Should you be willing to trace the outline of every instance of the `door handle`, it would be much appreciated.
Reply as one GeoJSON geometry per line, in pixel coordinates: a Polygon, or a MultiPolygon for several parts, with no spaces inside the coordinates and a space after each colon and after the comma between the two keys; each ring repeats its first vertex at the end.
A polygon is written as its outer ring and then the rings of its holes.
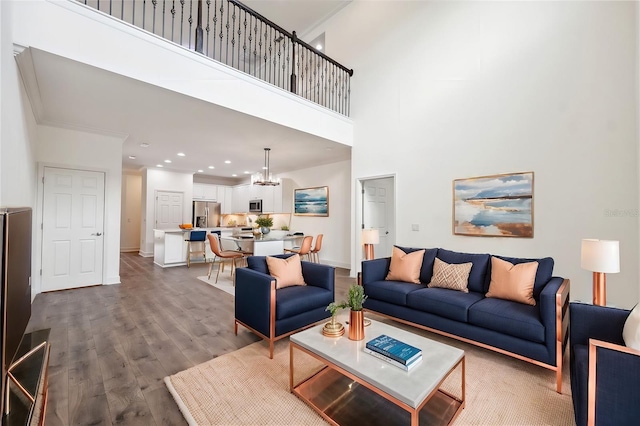
{"type": "Polygon", "coordinates": [[[96,236],[100,236],[103,234],[99,232],[98,233],[94,233],[90,235],[96,236]]]}
{"type": "Polygon", "coordinates": [[[386,231],[385,234],[388,235],[389,233],[389,231],[386,231]]]}

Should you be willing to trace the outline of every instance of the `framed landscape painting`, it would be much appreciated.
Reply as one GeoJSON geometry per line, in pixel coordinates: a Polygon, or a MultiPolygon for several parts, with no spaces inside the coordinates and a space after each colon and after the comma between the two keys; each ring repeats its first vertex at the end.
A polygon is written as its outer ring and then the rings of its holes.
{"type": "Polygon", "coordinates": [[[329,201],[329,191],[327,186],[298,189],[294,189],[294,215],[303,216],[329,216],[328,199],[329,201]]]}
{"type": "Polygon", "coordinates": [[[503,174],[453,180],[453,233],[457,235],[533,238],[533,196],[534,172],[522,172],[524,173],[503,174]]]}

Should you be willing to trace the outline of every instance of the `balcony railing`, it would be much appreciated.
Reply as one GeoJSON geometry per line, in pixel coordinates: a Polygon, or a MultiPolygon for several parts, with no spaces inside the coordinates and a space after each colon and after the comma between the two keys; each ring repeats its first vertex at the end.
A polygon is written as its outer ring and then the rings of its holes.
{"type": "Polygon", "coordinates": [[[354,72],[297,38],[295,30],[290,33],[253,10],[235,0],[76,0],[98,10],[225,64],[349,117],[350,91],[350,78],[354,72]]]}

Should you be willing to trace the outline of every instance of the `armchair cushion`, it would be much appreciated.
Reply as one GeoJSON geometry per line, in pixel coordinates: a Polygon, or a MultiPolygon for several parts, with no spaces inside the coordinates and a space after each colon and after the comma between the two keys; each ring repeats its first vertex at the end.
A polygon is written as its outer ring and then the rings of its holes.
{"type": "Polygon", "coordinates": [[[270,275],[276,278],[276,289],[279,289],[290,286],[305,286],[306,284],[304,280],[300,258],[298,254],[292,256],[285,259],[268,256],[266,257],[266,261],[270,275]]]}
{"type": "Polygon", "coordinates": [[[334,301],[333,293],[331,291],[317,287],[309,286],[292,286],[276,290],[276,320],[287,318],[318,308],[324,308],[334,301]]]}
{"type": "Polygon", "coordinates": [[[632,310],[630,314],[627,318],[624,325],[623,330],[623,338],[626,346],[640,351],[640,309],[637,304],[632,310]]]}
{"type": "MultiPolygon", "coordinates": [[[[269,271],[268,266],[266,260],[266,256],[249,256],[247,259],[247,264],[248,268],[261,273],[269,275],[269,271]]],[[[281,259],[286,259],[294,255],[292,252],[287,254],[278,255],[270,256],[281,259]]]]}

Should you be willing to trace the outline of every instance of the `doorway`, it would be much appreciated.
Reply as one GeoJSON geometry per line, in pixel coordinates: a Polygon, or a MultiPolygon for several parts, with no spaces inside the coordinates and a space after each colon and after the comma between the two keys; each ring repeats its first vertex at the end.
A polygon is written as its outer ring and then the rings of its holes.
{"type": "Polygon", "coordinates": [[[90,171],[49,167],[44,167],[44,174],[42,236],[43,240],[42,251],[42,277],[41,281],[42,291],[50,291],[89,286],[103,283],[105,177],[105,173],[90,171]]]}
{"type": "Polygon", "coordinates": [[[377,229],[379,233],[379,243],[374,248],[375,258],[390,257],[392,252],[392,248],[395,243],[395,176],[367,179],[361,180],[361,229],[377,229]]]}

